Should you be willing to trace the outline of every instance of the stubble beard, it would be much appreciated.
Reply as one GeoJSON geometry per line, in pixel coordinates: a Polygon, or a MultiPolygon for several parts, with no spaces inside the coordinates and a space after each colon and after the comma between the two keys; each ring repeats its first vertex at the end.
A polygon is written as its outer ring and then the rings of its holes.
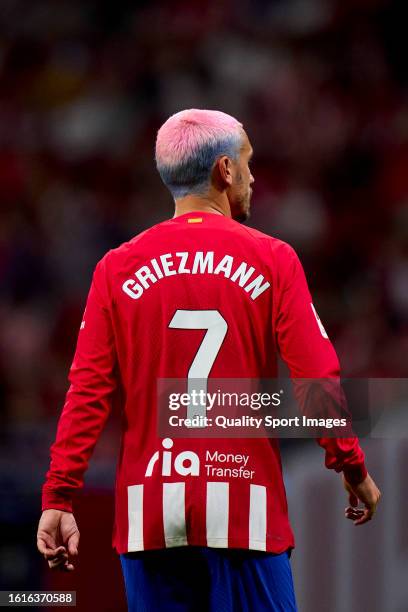
{"type": "Polygon", "coordinates": [[[247,193],[244,198],[241,199],[238,203],[239,213],[238,218],[237,220],[242,223],[243,222],[247,221],[250,217],[250,205],[251,193],[251,189],[249,188],[247,193]]]}

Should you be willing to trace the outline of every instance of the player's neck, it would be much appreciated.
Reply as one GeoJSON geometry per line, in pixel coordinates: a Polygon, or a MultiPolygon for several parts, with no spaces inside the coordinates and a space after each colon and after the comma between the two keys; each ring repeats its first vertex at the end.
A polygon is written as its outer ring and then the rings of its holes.
{"type": "Polygon", "coordinates": [[[175,201],[175,212],[174,217],[176,217],[191,212],[208,212],[216,214],[220,214],[226,216],[231,217],[231,211],[227,197],[222,194],[212,195],[214,194],[209,194],[208,196],[188,195],[175,201]]]}

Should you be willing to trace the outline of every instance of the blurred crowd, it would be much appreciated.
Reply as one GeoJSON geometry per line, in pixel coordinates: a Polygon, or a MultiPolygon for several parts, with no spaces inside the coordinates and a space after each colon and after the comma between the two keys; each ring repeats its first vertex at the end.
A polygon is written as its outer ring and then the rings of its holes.
{"type": "Polygon", "coordinates": [[[252,173],[255,178],[251,225],[292,244],[302,259],[317,309],[339,355],[345,377],[402,377],[408,374],[408,118],[406,48],[402,2],[379,0],[284,0],[119,2],[71,0],[2,0],[0,14],[0,423],[32,423],[58,414],[68,386],[67,375],[94,266],[105,253],[151,225],[172,216],[172,202],[154,167],[154,142],[157,129],[170,114],[189,107],[220,109],[237,117],[245,126],[255,151],[252,173]]]}

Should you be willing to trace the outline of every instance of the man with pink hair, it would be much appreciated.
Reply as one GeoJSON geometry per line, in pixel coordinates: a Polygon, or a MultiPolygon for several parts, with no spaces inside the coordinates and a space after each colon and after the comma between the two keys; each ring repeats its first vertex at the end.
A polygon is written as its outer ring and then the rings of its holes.
{"type": "MultiPolygon", "coordinates": [[[[117,471],[113,544],[121,558],[129,610],[294,611],[296,607],[289,557],[295,543],[288,516],[278,445],[276,438],[196,437],[158,436],[158,380],[184,379],[191,394],[197,381],[206,384],[218,379],[272,379],[277,376],[277,354],[287,363],[292,379],[339,378],[339,363],[333,347],[316,312],[298,256],[290,245],[238,223],[248,219],[253,180],[249,165],[253,150],[241,123],[221,111],[190,109],[171,116],[157,132],[156,161],[159,174],[175,199],[175,215],[105,254],[95,268],[69,378],[70,383],[51,453],[51,463],[43,489],[41,517],[37,536],[38,548],[53,569],[74,570],[73,559],[78,552],[79,532],[73,513],[73,500],[83,484],[84,473],[117,391],[123,408],[123,433],[117,471]]],[[[319,438],[327,467],[341,473],[350,503],[345,515],[359,526],[373,517],[380,495],[365,466],[364,455],[357,438],[319,438]]]]}
{"type": "Polygon", "coordinates": [[[222,112],[192,109],[177,113],[167,120],[158,132],[156,143],[156,164],[161,177],[176,201],[176,215],[189,210],[190,206],[202,205],[203,201],[211,203],[211,209],[216,205],[216,210],[242,222],[248,218],[253,179],[248,167],[253,151],[242,125],[235,118],[222,112]],[[226,187],[222,184],[223,178],[219,173],[217,158],[235,175],[227,178],[232,182],[226,187]]]}

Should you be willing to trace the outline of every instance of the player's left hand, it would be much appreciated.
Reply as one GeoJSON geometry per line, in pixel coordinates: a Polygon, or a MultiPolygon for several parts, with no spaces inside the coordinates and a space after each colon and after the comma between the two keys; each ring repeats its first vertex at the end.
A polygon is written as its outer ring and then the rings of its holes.
{"type": "Polygon", "coordinates": [[[375,514],[381,495],[381,493],[373,480],[368,473],[366,477],[362,482],[356,485],[350,484],[345,478],[343,473],[343,484],[349,496],[349,505],[345,510],[345,514],[346,518],[352,520],[356,526],[361,525],[371,520],[375,514]],[[363,508],[359,507],[359,501],[365,506],[363,508]]]}

